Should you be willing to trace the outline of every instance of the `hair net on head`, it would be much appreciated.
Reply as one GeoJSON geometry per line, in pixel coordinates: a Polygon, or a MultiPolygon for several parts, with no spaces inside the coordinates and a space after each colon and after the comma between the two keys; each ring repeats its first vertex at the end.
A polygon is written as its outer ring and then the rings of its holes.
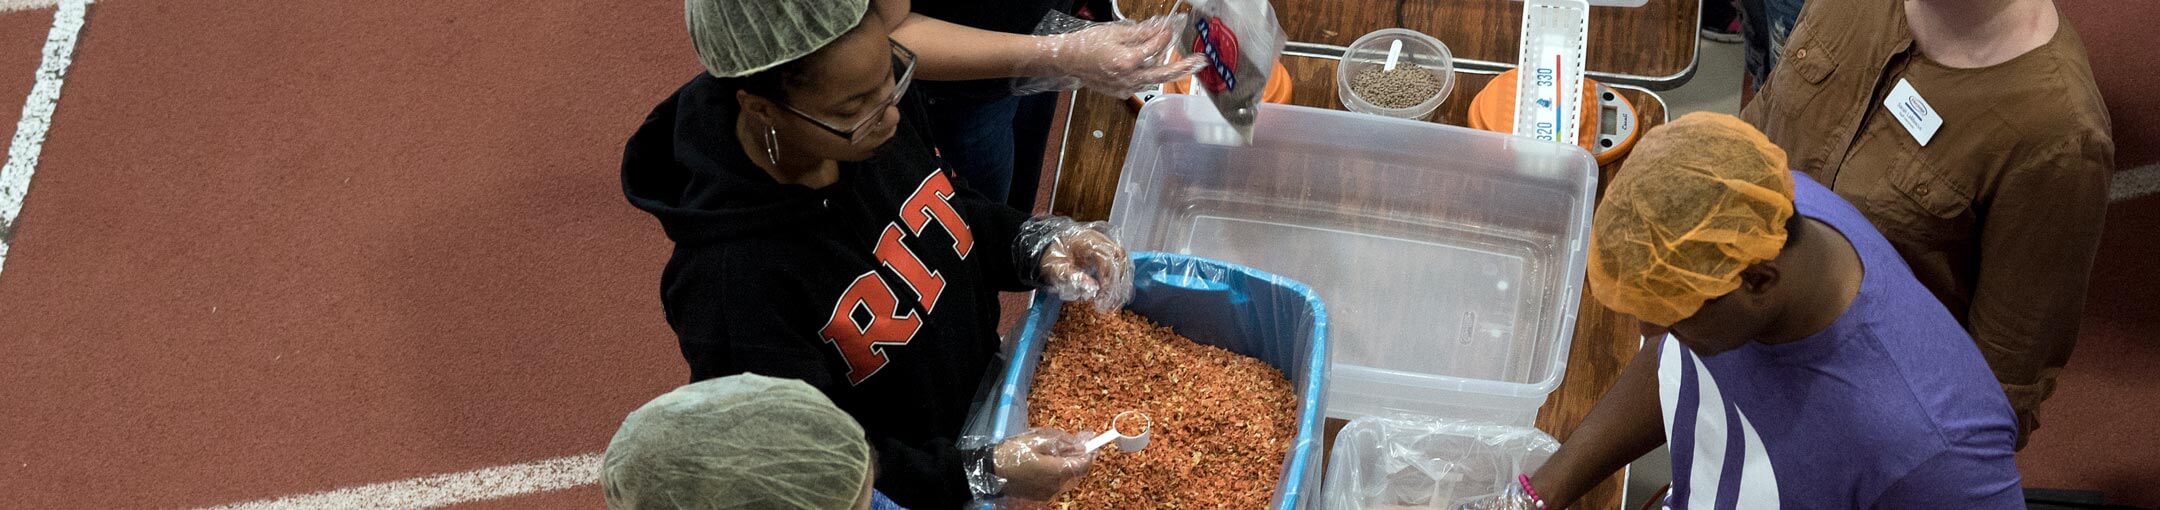
{"type": "Polygon", "coordinates": [[[1595,211],[1587,272],[1593,295],[1605,306],[1655,324],[1669,326],[1695,314],[1703,303],[1739,288],[1741,271],[1750,265],[1773,258],[1783,249],[1787,236],[1784,223],[1794,214],[1792,181],[1785,153],[1750,125],[1728,114],[1694,113],[1648,131],[1608,187],[1604,201],[1595,211]]]}
{"type": "Polygon", "coordinates": [[[845,510],[853,508],[866,482],[871,454],[862,428],[818,391],[801,381],[744,374],[684,385],[649,402],[630,414],[611,441],[602,460],[601,477],[608,507],[615,510],[708,510],[731,509],[845,510]]]}
{"type": "Polygon", "coordinates": [[[717,78],[729,78],[750,75],[808,55],[823,47],[855,27],[868,11],[870,0],[684,0],[686,26],[706,71],[717,78]]]}

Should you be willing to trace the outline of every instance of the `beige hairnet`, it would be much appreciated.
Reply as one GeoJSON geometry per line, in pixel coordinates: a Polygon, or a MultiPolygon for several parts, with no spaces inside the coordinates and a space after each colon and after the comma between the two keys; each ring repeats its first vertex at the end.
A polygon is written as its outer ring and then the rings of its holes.
{"type": "Polygon", "coordinates": [[[868,476],[870,452],[862,427],[818,391],[801,381],[744,374],[689,384],[662,395],[632,412],[612,439],[602,460],[601,477],[608,507],[615,510],[846,510],[854,507],[868,476]]]}
{"type": "Polygon", "coordinates": [[[686,25],[704,68],[715,77],[728,78],[750,75],[805,56],[823,47],[855,27],[868,11],[870,0],[684,0],[686,25]]]}
{"type": "Polygon", "coordinates": [[[1739,273],[1748,266],[1777,256],[1788,236],[1784,225],[1793,213],[1793,185],[1785,153],[1749,124],[1727,114],[1694,113],[1648,131],[1608,187],[1602,204],[1595,210],[1587,272],[1592,293],[1605,306],[1655,324],[1669,326],[1693,315],[1703,303],[1735,290],[1740,285],[1739,273]]]}

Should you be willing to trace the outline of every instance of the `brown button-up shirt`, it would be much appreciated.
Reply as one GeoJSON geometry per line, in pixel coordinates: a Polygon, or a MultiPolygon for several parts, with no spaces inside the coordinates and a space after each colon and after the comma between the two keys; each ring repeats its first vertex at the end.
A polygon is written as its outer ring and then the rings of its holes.
{"type": "Polygon", "coordinates": [[[2114,166],[2108,116],[2093,80],[2082,43],[2066,19],[2048,43],[2002,64],[1976,69],[1951,68],[1929,60],[1914,44],[1901,0],[1810,0],[1784,49],[1783,61],[1741,115],[1789,152],[1791,165],[1826,184],[1860,209],[1893,242],[1920,281],[1942,301],[1974,337],[2018,413],[2024,433],[2038,426],[2033,412],[2052,391],[2055,374],[2067,360],[2075,340],[2107,202],[2107,185],[2114,166]],[[1883,100],[1901,80],[1907,81],[1944,122],[1924,147],[1888,110],[1883,100]]]}

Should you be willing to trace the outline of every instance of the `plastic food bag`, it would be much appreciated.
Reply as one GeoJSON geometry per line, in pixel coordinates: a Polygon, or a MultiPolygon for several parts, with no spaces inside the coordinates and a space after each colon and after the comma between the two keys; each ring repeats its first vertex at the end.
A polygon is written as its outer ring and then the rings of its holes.
{"type": "Polygon", "coordinates": [[[1267,0],[1189,0],[1192,12],[1178,44],[1183,51],[1206,56],[1207,64],[1195,75],[1200,91],[1210,98],[1220,114],[1237,132],[1242,143],[1250,144],[1259,103],[1276,61],[1284,49],[1286,36],[1267,0]]]}
{"type": "Polygon", "coordinates": [[[1028,75],[1044,72],[1048,75],[1016,79],[1013,83],[1015,96],[1048,91],[1086,89],[1116,97],[1129,96],[1141,89],[1191,75],[1205,60],[1196,56],[1172,60],[1164,58],[1169,52],[1171,38],[1184,23],[1183,14],[1152,18],[1144,21],[1090,22],[1053,10],[1039,22],[1034,32],[1036,47],[1029,58],[1019,64],[1016,73],[1028,75]]]}
{"type": "Polygon", "coordinates": [[[1516,475],[1535,471],[1558,449],[1558,443],[1540,430],[1528,427],[1492,425],[1409,415],[1366,417],[1352,421],[1337,434],[1323,492],[1324,507],[1333,510],[1386,509],[1455,509],[1458,505],[1489,495],[1498,494],[1517,484],[1516,475]]]}

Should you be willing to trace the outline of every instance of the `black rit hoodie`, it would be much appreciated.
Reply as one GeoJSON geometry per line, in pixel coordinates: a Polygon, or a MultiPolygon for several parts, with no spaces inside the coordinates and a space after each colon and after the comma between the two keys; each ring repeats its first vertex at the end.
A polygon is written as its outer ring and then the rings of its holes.
{"type": "Polygon", "coordinates": [[[867,161],[841,164],[839,182],[822,189],[780,184],[753,164],[735,137],[736,93],[720,80],[701,74],[656,107],[627,144],[623,170],[624,191],[633,205],[655,216],[675,246],[661,278],[662,301],[694,381],[746,372],[805,380],[860,422],[881,459],[877,488],[901,505],[925,510],[958,508],[968,500],[960,453],[954,448],[979,384],[999,349],[997,290],[1025,291],[1023,268],[1011,247],[1026,213],[987,200],[967,188],[933,154],[918,101],[909,96],[895,137],[867,161]]]}

